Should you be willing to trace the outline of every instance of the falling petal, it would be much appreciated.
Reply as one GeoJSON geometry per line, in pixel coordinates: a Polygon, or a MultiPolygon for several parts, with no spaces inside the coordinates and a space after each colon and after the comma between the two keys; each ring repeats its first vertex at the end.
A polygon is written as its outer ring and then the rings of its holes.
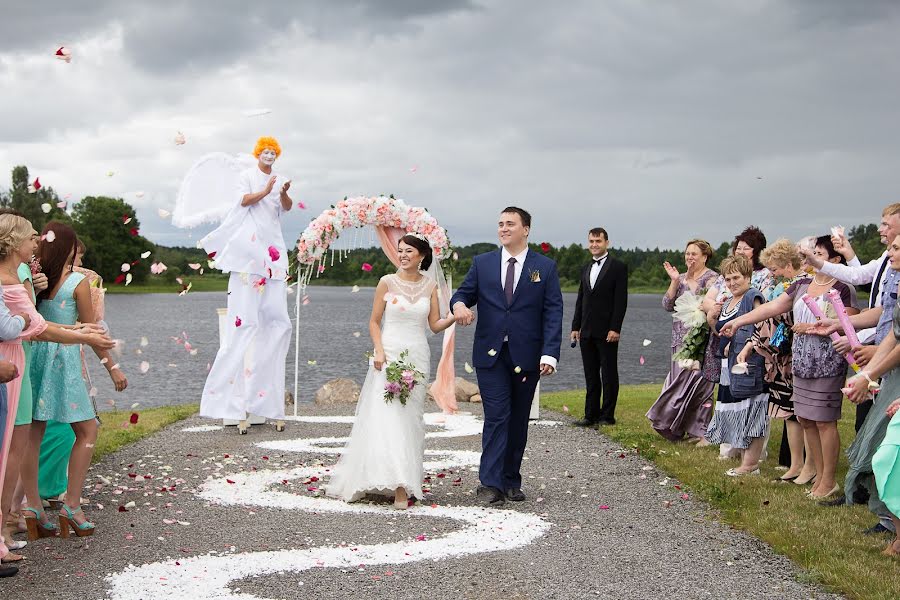
{"type": "Polygon", "coordinates": [[[645,359],[643,355],[641,355],[639,361],[640,364],[643,365],[645,364],[645,359]]]}
{"type": "Polygon", "coordinates": [[[308,360],[307,363],[310,366],[316,366],[317,362],[316,360],[308,360]]]}
{"type": "Polygon", "coordinates": [[[46,241],[52,243],[54,240],[55,242],[56,234],[53,230],[49,230],[43,237],[46,241]]]}
{"type": "Polygon", "coordinates": [[[140,345],[141,347],[145,347],[148,346],[149,342],[148,338],[146,337],[142,337],[140,341],[140,345]]]}
{"type": "Polygon", "coordinates": [[[41,204],[41,210],[46,214],[47,214],[52,210],[52,206],[48,203],[45,203],[41,204]]]}
{"type": "Polygon", "coordinates": [[[236,316],[235,321],[235,327],[240,327],[242,324],[242,322],[239,316],[236,316]]]}
{"type": "Polygon", "coordinates": [[[417,166],[412,166],[414,167],[409,168],[409,172],[414,173],[416,173],[418,168],[417,166]]]}
{"type": "Polygon", "coordinates": [[[115,172],[110,170],[111,171],[107,171],[106,175],[107,177],[111,177],[114,176],[115,172]]]}
{"type": "Polygon", "coordinates": [[[302,210],[302,209],[306,209],[306,205],[301,201],[298,201],[297,203],[297,207],[302,210]]]}
{"type": "Polygon", "coordinates": [[[563,412],[565,413],[569,413],[569,408],[567,405],[563,405],[562,408],[563,412]]]}
{"type": "Polygon", "coordinates": [[[55,57],[60,60],[62,60],[67,63],[70,63],[72,58],[72,53],[70,49],[64,46],[59,46],[55,53],[55,57]]]}
{"type": "Polygon", "coordinates": [[[151,254],[153,252],[149,251],[146,251],[140,254],[141,258],[144,259],[148,258],[151,254]]]}
{"type": "Polygon", "coordinates": [[[178,131],[175,137],[174,138],[174,143],[177,145],[183,145],[186,143],[186,139],[184,135],[181,131],[178,131]]]}
{"type": "Polygon", "coordinates": [[[67,207],[67,202],[64,200],[57,203],[56,207],[64,211],[67,207]]]}
{"type": "Polygon", "coordinates": [[[138,413],[132,413],[129,418],[129,422],[133,425],[138,423],[139,417],[138,413]]]}
{"type": "Polygon", "coordinates": [[[150,367],[150,363],[146,361],[142,361],[140,364],[140,372],[145,374],[149,371],[150,367]]]}
{"type": "Polygon", "coordinates": [[[497,353],[498,352],[494,349],[490,349],[488,352],[488,355],[492,357],[496,355],[497,353]]]}
{"type": "Polygon", "coordinates": [[[272,110],[268,108],[258,108],[256,109],[249,109],[243,111],[244,116],[251,117],[261,116],[272,112],[272,110]]]}
{"type": "Polygon", "coordinates": [[[131,217],[128,215],[123,215],[122,220],[123,218],[123,224],[128,224],[132,221],[132,217],[131,217]]]}
{"type": "Polygon", "coordinates": [[[366,272],[371,272],[373,268],[371,264],[367,263],[363,263],[361,267],[362,270],[366,272]]]}
{"type": "Polygon", "coordinates": [[[353,337],[358,338],[361,336],[361,333],[357,331],[357,332],[352,333],[353,337]]]}
{"type": "Polygon", "coordinates": [[[465,362],[464,365],[464,370],[468,373],[470,374],[474,372],[474,370],[468,362],[465,362]]]}
{"type": "Polygon", "coordinates": [[[145,192],[143,191],[138,191],[134,193],[137,198],[143,198],[145,194],[145,192]]]}
{"type": "Polygon", "coordinates": [[[171,216],[171,212],[161,208],[157,210],[159,217],[165,219],[170,217],[171,216]]]}
{"type": "Polygon", "coordinates": [[[121,270],[123,273],[126,272],[130,271],[131,265],[128,263],[123,263],[121,266],[121,270]]]}
{"type": "Polygon", "coordinates": [[[647,339],[644,339],[643,341],[643,345],[644,347],[648,346],[652,343],[651,340],[647,339]]]}
{"type": "Polygon", "coordinates": [[[126,286],[130,284],[131,283],[133,279],[133,275],[131,273],[127,273],[126,276],[125,280],[125,284],[126,286]]]}
{"type": "Polygon", "coordinates": [[[360,289],[358,285],[354,285],[351,290],[351,293],[357,293],[361,290],[360,289]]]}
{"type": "Polygon", "coordinates": [[[514,369],[514,372],[517,374],[521,373],[522,370],[520,366],[516,366],[514,369]]]}
{"type": "Polygon", "coordinates": [[[188,265],[191,269],[196,270],[200,269],[201,268],[201,264],[199,263],[189,263],[188,265]]]}

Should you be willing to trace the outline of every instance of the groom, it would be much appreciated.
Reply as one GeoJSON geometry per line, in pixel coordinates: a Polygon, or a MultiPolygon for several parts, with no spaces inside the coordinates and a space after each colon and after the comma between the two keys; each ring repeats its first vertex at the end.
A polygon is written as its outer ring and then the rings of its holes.
{"type": "Polygon", "coordinates": [[[450,303],[458,325],[469,326],[476,318],[470,308],[477,305],[479,314],[473,349],[473,361],[483,402],[484,418],[479,495],[490,505],[500,505],[506,500],[523,501],[520,469],[527,439],[529,414],[534,393],[540,377],[554,372],[559,358],[562,333],[563,300],[555,261],[528,250],[528,237],[531,225],[531,215],[521,208],[508,207],[500,215],[498,233],[502,249],[476,256],[463,283],[453,296],[450,303]]]}

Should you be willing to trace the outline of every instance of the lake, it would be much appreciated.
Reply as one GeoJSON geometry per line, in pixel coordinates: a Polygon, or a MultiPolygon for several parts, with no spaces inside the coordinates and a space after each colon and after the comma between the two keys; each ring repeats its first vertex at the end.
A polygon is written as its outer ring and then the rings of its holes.
{"type": "MultiPolygon", "coordinates": [[[[122,353],[117,359],[129,379],[129,388],[121,394],[116,393],[104,369],[92,354],[88,355],[100,410],[126,409],[136,402],[142,407],[199,402],[208,367],[213,361],[219,345],[217,308],[226,306],[225,292],[202,292],[179,296],[175,294],[108,295],[106,299],[106,319],[115,338],[122,340],[122,353]],[[139,373],[142,360],[151,366],[146,374],[139,373]],[[196,352],[193,356],[184,346],[184,337],[196,352]],[[140,347],[142,336],[147,338],[147,346],[140,347]]],[[[350,287],[308,287],[310,304],[300,307],[300,367],[299,402],[311,402],[317,389],[331,378],[348,377],[362,384],[367,366],[365,353],[372,348],[366,327],[375,288],[364,288],[353,294],[350,287]]],[[[619,355],[621,384],[661,382],[669,369],[671,316],[662,309],[659,295],[636,294],[630,296],[619,355]],[[651,345],[643,346],[644,339],[650,339],[651,345]]],[[[564,296],[564,340],[558,373],[543,380],[542,391],[556,391],[585,387],[579,348],[571,349],[567,338],[577,295],[567,292],[564,296]]],[[[475,327],[457,328],[455,362],[457,375],[475,380],[475,375],[465,374],[463,364],[471,361],[471,350],[475,327]]],[[[294,378],[294,345],[292,339],[287,368],[287,387],[292,390],[294,378]]],[[[437,366],[442,338],[442,334],[431,337],[433,369],[437,366]]],[[[293,296],[289,296],[291,319],[294,313],[293,296]]]]}

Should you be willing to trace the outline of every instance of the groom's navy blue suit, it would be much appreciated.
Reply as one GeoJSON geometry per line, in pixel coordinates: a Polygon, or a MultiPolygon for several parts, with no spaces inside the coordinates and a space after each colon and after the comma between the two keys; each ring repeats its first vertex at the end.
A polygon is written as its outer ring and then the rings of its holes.
{"type": "Polygon", "coordinates": [[[463,283],[452,297],[451,307],[460,301],[470,308],[477,305],[477,319],[472,362],[476,370],[484,410],[483,447],[479,474],[482,485],[496,488],[502,491],[521,487],[520,467],[527,440],[529,414],[534,392],[540,377],[541,356],[549,356],[559,360],[562,332],[563,303],[556,264],[553,260],[529,250],[526,254],[519,281],[515,288],[511,302],[507,302],[501,272],[501,250],[475,256],[463,283]]]}

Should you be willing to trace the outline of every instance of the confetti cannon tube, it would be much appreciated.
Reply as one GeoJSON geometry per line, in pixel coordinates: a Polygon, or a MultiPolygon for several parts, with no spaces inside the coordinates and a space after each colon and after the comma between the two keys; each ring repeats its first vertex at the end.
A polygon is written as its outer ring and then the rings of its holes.
{"type": "Polygon", "coordinates": [[[844,331],[852,347],[858,347],[860,343],[855,330],[851,323],[845,306],[837,290],[832,289],[825,295],[834,308],[836,312],[838,320],[844,331]]]}
{"type": "MultiPolygon", "coordinates": [[[[825,317],[815,300],[805,293],[802,298],[802,299],[809,309],[818,320],[824,319],[825,317]]],[[[856,360],[851,351],[846,354],[845,358],[853,370],[857,373],[860,371],[860,368],[856,361],[856,360]]],[[[832,333],[830,336],[833,342],[839,340],[840,336],[836,333],[832,333]]],[[[846,316],[846,311],[843,312],[846,316]]],[[[852,326],[850,331],[853,331],[852,326]]]]}

